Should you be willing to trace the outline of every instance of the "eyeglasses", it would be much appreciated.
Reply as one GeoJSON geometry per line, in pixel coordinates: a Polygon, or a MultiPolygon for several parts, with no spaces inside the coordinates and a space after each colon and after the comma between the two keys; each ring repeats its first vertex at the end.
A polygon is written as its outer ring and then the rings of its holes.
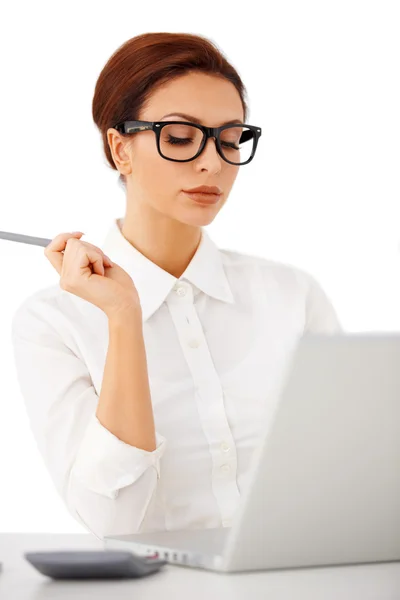
{"type": "Polygon", "coordinates": [[[155,132],[158,151],[162,158],[176,162],[190,162],[199,156],[205,147],[208,138],[214,137],[218,154],[229,164],[238,165],[248,164],[254,157],[262,129],[256,126],[240,123],[230,124],[215,128],[184,121],[162,121],[158,122],[140,121],[126,121],[113,126],[117,131],[127,134],[132,134],[147,130],[151,130],[155,132]]]}

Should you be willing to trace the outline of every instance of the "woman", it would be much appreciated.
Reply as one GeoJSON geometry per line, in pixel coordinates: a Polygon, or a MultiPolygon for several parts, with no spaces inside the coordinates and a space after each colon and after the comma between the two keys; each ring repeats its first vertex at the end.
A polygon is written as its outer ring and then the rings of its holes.
{"type": "Polygon", "coordinates": [[[25,300],[14,315],[12,332],[18,378],[38,447],[59,493],[74,518],[97,537],[147,531],[230,526],[239,503],[253,452],[271,417],[281,374],[297,341],[304,332],[332,333],[342,331],[333,306],[316,280],[302,269],[234,251],[218,249],[203,227],[212,222],[226,202],[240,167],[253,160],[262,128],[248,124],[243,82],[234,68],[208,39],[195,35],[172,33],[145,33],[126,42],[109,59],[98,78],[93,99],[93,118],[102,136],[104,150],[110,166],[118,171],[127,196],[125,217],[114,221],[102,249],[82,240],[82,232],[60,233],[45,250],[45,255],[60,275],[60,284],[40,291],[25,300]],[[186,190],[209,185],[217,195],[192,195],[186,190]]]}

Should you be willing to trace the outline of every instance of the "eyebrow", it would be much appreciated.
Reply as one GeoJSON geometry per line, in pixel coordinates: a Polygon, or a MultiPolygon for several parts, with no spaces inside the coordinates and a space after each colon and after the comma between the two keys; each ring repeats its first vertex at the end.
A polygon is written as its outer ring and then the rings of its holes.
{"type": "MultiPolygon", "coordinates": [[[[170,116],[178,116],[198,124],[201,124],[201,121],[197,118],[193,116],[183,113],[178,112],[174,112],[163,116],[162,119],[163,119],[170,116]]],[[[244,122],[240,119],[232,119],[234,120],[227,121],[222,124],[223,125],[238,123],[242,123],[244,122]]]]}

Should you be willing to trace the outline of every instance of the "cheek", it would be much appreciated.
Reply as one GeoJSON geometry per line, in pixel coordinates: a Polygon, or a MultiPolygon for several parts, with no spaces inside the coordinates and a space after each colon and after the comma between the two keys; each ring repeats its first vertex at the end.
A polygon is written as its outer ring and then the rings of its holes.
{"type": "Polygon", "coordinates": [[[137,145],[133,163],[136,174],[139,176],[143,184],[145,184],[147,189],[156,189],[166,184],[166,179],[173,176],[171,174],[170,176],[171,168],[167,166],[174,164],[162,158],[157,151],[156,141],[154,135],[154,139],[148,138],[144,140],[140,140],[141,143],[137,145]]]}
{"type": "Polygon", "coordinates": [[[239,171],[240,167],[232,167],[232,169],[228,169],[222,176],[220,182],[217,184],[221,186],[220,187],[224,189],[225,195],[226,196],[228,195],[230,191],[233,186],[239,171]]]}
{"type": "Polygon", "coordinates": [[[146,190],[146,195],[150,201],[153,199],[157,206],[164,205],[168,207],[170,203],[176,204],[175,199],[179,195],[181,188],[185,187],[185,181],[192,181],[193,177],[185,176],[184,166],[162,158],[158,153],[156,147],[154,152],[149,152],[141,156],[140,176],[142,188],[146,190]]]}
{"type": "Polygon", "coordinates": [[[230,175],[230,176],[232,183],[234,182],[239,172],[240,167],[238,166],[234,166],[236,167],[232,167],[232,171],[230,175]]]}

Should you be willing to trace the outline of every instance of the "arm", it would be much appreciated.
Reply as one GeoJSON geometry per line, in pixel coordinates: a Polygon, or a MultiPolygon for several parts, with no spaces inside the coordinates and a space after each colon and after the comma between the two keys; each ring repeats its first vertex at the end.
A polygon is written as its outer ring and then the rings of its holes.
{"type": "Polygon", "coordinates": [[[322,287],[314,277],[308,273],[302,272],[303,277],[305,275],[307,289],[306,294],[306,311],[304,332],[332,334],[337,333],[344,333],[344,330],[339,319],[336,311],[330,299],[322,287]]]}
{"type": "Polygon", "coordinates": [[[55,485],[72,516],[100,539],[107,535],[139,532],[144,517],[151,509],[159,476],[159,461],[165,449],[165,438],[155,432],[147,380],[144,370],[145,361],[143,338],[138,334],[137,321],[126,322],[126,330],[122,333],[120,323],[109,323],[110,338],[100,397],[96,393],[86,366],[63,341],[52,326],[47,323],[36,310],[28,305],[26,309],[17,312],[13,319],[12,334],[15,361],[19,383],[38,448],[55,485]]]}
{"type": "Polygon", "coordinates": [[[140,313],[130,310],[109,318],[109,343],[100,396],[96,415],[103,426],[125,443],[152,452],[156,449],[155,430],[148,376],[146,354],[142,326],[142,317],[140,313]]]}

